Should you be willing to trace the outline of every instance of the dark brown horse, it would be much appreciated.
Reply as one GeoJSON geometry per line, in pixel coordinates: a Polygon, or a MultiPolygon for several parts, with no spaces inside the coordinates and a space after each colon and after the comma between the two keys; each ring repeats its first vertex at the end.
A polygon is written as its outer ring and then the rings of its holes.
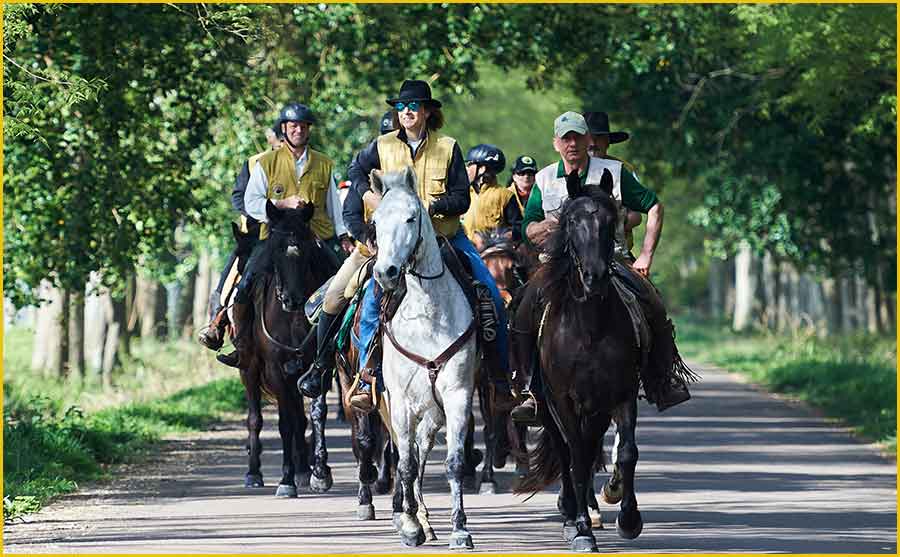
{"type": "MultiPolygon", "coordinates": [[[[372,498],[372,487],[377,494],[385,494],[390,492],[394,484],[393,472],[396,468],[397,455],[387,427],[377,411],[366,413],[360,412],[351,405],[347,397],[341,397],[345,416],[351,425],[351,441],[354,455],[358,465],[358,504],[357,517],[361,520],[375,520],[375,510],[372,498]]],[[[356,311],[347,336],[337,339],[344,344],[336,351],[336,369],[342,393],[354,393],[353,381],[358,372],[359,351],[355,343],[359,336],[359,326],[360,312],[356,311]]],[[[392,512],[400,514],[403,510],[402,493],[398,488],[394,494],[392,512]]],[[[360,291],[345,311],[352,311],[360,300],[362,292],[360,291]]],[[[359,272],[365,272],[365,266],[359,272]]]]}
{"type": "Polygon", "coordinates": [[[262,396],[277,403],[283,453],[282,476],[275,494],[280,497],[296,497],[298,479],[301,486],[309,485],[314,491],[326,491],[332,483],[324,437],[326,410],[324,394],[314,401],[311,408],[313,428],[314,451],[309,450],[305,437],[307,423],[302,398],[295,387],[297,371],[308,367],[315,355],[315,340],[303,310],[303,302],[335,272],[330,259],[319,256],[321,248],[309,228],[313,207],[309,205],[300,209],[284,210],[269,207],[269,236],[262,249],[268,250],[263,259],[271,263],[271,269],[260,273],[252,287],[252,304],[234,305],[234,322],[252,324],[241,328],[238,334],[249,336],[234,341],[242,346],[242,366],[240,372],[248,402],[247,424],[249,437],[248,447],[249,461],[245,481],[245,487],[262,487],[264,483],[260,467],[261,442],[259,438],[263,423],[261,410],[262,396]],[[310,467],[310,451],[315,464],[310,467]]]}
{"type": "Polygon", "coordinates": [[[612,283],[613,241],[616,212],[611,195],[612,177],[605,171],[601,185],[582,188],[577,180],[569,180],[569,198],[562,208],[559,218],[560,227],[549,240],[549,259],[535,275],[515,316],[514,327],[520,331],[531,331],[533,345],[522,341],[514,344],[516,362],[533,361],[543,373],[543,392],[535,393],[541,401],[539,416],[544,428],[532,457],[529,474],[516,491],[527,492],[543,489],[561,476],[562,484],[561,510],[564,518],[564,535],[574,551],[597,551],[588,508],[595,464],[602,449],[602,437],[613,420],[618,428],[617,464],[622,490],[621,507],[616,522],[619,535],[630,540],[640,535],[643,525],[634,490],[634,472],[638,457],[635,435],[640,356],[628,312],[612,283]],[[537,346],[537,358],[531,351],[537,346]]]}

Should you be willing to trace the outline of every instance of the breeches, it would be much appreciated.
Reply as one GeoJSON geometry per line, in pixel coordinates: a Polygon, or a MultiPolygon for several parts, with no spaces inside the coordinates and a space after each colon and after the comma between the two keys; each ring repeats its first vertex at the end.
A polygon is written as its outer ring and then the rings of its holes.
{"type": "Polygon", "coordinates": [[[363,268],[368,258],[360,254],[359,249],[354,249],[345,260],[331,282],[326,292],[323,303],[323,310],[330,315],[337,315],[346,303],[355,293],[361,285],[365,274],[363,268]]]}

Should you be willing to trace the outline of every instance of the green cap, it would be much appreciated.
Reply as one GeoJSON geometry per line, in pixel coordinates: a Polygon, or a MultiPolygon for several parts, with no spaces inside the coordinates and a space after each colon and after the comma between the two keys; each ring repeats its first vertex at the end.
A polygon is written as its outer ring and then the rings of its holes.
{"type": "Polygon", "coordinates": [[[559,116],[554,123],[555,137],[562,137],[567,133],[573,131],[580,135],[584,135],[588,133],[588,126],[583,116],[579,113],[572,111],[567,111],[559,116]]]}

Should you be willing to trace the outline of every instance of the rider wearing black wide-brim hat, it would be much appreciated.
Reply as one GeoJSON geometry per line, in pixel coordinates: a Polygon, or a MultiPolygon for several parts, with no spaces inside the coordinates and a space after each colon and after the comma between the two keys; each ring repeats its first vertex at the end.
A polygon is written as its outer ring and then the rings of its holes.
{"type": "MultiPolygon", "coordinates": [[[[419,197],[426,206],[436,232],[447,237],[452,245],[468,259],[472,266],[474,278],[489,288],[498,318],[496,349],[491,353],[495,363],[489,367],[497,385],[498,397],[505,397],[499,404],[508,404],[511,396],[506,378],[508,371],[508,356],[505,309],[495,282],[461,227],[460,218],[470,207],[469,182],[462,153],[455,139],[439,133],[444,120],[440,101],[433,98],[429,83],[419,80],[405,80],[398,95],[385,100],[394,112],[396,129],[375,139],[354,157],[348,172],[352,185],[344,204],[344,218],[351,235],[359,242],[357,249],[366,246],[373,247],[374,238],[367,224],[367,211],[377,206],[378,198],[370,189],[369,176],[372,171],[398,172],[411,165],[415,170],[419,197]]],[[[360,360],[364,378],[379,375],[380,354],[371,355],[370,347],[378,322],[378,302],[380,288],[374,285],[367,291],[362,303],[360,360]]],[[[359,391],[351,394],[350,403],[362,410],[371,410],[372,402],[367,381],[361,381],[359,391]]]]}

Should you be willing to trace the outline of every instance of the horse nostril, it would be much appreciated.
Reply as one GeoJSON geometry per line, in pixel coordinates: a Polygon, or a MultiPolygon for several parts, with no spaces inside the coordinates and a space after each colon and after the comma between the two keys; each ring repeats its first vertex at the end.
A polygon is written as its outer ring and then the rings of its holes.
{"type": "Polygon", "coordinates": [[[397,267],[393,265],[390,265],[386,271],[386,276],[391,279],[398,277],[399,271],[397,267]]]}

